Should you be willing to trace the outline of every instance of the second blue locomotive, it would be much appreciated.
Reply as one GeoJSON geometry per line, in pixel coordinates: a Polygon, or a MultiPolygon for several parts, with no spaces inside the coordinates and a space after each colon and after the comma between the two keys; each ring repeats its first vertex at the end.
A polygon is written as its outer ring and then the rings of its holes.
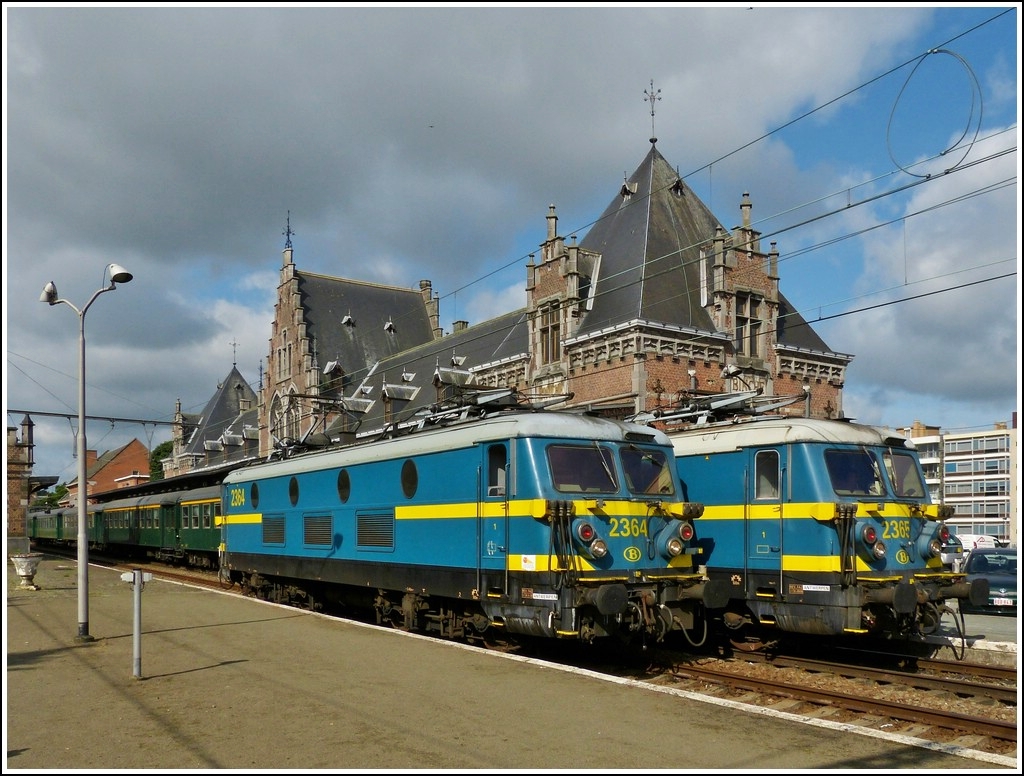
{"type": "Polygon", "coordinates": [[[672,430],[673,414],[661,413],[656,420],[668,424],[685,497],[704,502],[699,558],[710,578],[729,584],[729,605],[718,615],[736,644],[757,643],[780,633],[829,635],[868,634],[890,638],[934,633],[950,601],[976,602],[987,597],[987,581],[980,579],[968,584],[964,575],[942,564],[941,548],[951,534],[943,520],[952,510],[931,502],[917,452],[909,440],[876,427],[845,421],[761,414],[756,394],[709,397],[676,415],[682,422],[672,430]]]}

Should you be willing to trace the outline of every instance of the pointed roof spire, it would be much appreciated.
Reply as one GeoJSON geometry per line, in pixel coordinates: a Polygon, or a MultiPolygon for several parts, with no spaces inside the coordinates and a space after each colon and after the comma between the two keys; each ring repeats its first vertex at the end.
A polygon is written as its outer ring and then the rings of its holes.
{"type": "Polygon", "coordinates": [[[654,90],[653,83],[653,79],[650,80],[650,91],[646,90],[644,91],[645,101],[649,102],[651,107],[650,111],[652,127],[652,131],[650,141],[652,144],[656,143],[657,139],[654,135],[655,129],[654,123],[655,109],[655,102],[661,100],[660,93],[661,93],[661,89],[654,90]]]}
{"type": "Polygon", "coordinates": [[[290,209],[287,213],[286,224],[286,229],[281,233],[286,237],[285,248],[287,249],[292,248],[291,236],[295,234],[290,227],[290,209]]]}

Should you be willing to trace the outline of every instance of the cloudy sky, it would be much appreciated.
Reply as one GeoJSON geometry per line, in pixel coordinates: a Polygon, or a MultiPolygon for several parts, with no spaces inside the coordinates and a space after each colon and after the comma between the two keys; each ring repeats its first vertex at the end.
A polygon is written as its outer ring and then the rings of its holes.
{"type": "MultiPolygon", "coordinates": [[[[846,415],[899,429],[918,420],[955,432],[1010,421],[1020,406],[1019,12],[1016,4],[958,7],[864,5],[568,5],[561,7],[391,6],[50,7],[5,3],[4,168],[5,405],[8,426],[19,424],[25,411],[77,415],[79,318],[70,307],[38,302],[47,281],[80,310],[106,282],[104,267],[114,261],[134,273],[133,281],[97,298],[86,314],[88,415],[169,422],[179,399],[185,411],[199,412],[235,363],[255,387],[266,356],[287,223],[299,269],[416,289],[427,278],[440,296],[442,323],[482,321],[525,304],[526,257],[545,239],[547,206],[556,204],[561,234],[583,236],[656,140],[659,149],[727,228],[740,223],[740,200],[749,191],[754,225],[780,252],[781,289],[835,351],[853,355],[845,390],[846,415]]],[[[75,478],[74,420],[35,414],[36,474],[75,478]]],[[[170,438],[169,425],[89,421],[87,446],[102,453],[137,437],[151,447],[170,438]]]]}

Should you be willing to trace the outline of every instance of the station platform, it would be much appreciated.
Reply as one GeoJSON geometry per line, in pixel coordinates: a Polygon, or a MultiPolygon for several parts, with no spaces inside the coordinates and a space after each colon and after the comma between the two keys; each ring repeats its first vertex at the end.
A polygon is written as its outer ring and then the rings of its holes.
{"type": "Polygon", "coordinates": [[[535,661],[351,623],[236,596],[158,580],[146,582],[141,595],[140,660],[134,658],[134,590],[116,571],[92,567],[89,588],[89,642],[78,641],[76,563],[45,556],[34,579],[40,590],[24,589],[8,560],[6,586],[5,772],[56,770],[313,770],[578,771],[611,770],[735,771],[774,770],[1020,769],[1016,759],[992,755],[977,760],[954,745],[931,744],[825,720],[805,721],[779,710],[752,709],[735,703],[544,664],[535,661]]]}

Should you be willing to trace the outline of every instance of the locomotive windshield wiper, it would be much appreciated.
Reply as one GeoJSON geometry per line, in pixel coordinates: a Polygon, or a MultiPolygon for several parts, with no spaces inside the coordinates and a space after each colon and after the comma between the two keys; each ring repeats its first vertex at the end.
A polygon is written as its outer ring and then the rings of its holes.
{"type": "Polygon", "coordinates": [[[603,453],[604,452],[597,440],[593,440],[593,444],[599,455],[599,458],[608,477],[610,484],[614,486],[616,484],[616,480],[612,471],[603,453]]]}

